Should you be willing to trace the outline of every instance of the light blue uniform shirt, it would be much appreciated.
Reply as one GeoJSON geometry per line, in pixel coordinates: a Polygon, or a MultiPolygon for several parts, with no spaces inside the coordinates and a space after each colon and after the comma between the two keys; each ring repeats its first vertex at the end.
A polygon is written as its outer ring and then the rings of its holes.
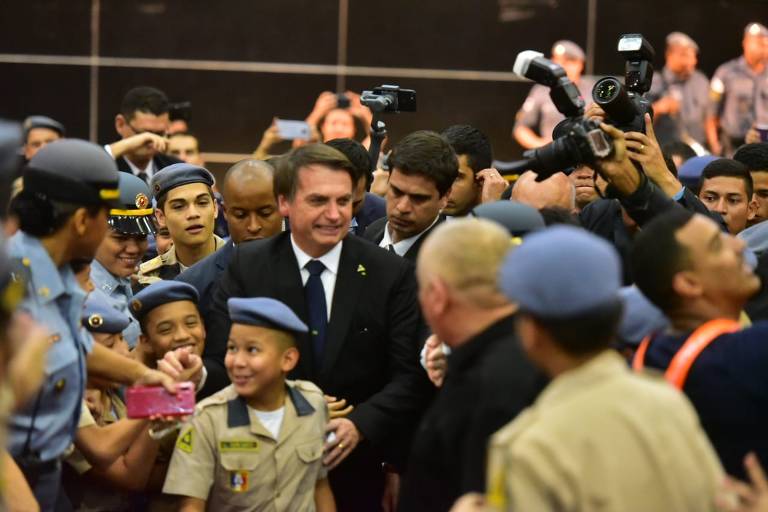
{"type": "Polygon", "coordinates": [[[61,456],[72,442],[77,428],[87,375],[86,358],[93,346],[93,340],[88,332],[81,327],[81,317],[86,294],[79,286],[69,264],[58,269],[39,240],[20,231],[9,240],[8,249],[10,257],[21,261],[26,275],[20,277],[26,280],[27,295],[19,307],[30,314],[36,322],[47,328],[52,338],[52,343],[47,355],[45,371],[45,380],[40,392],[21,410],[11,417],[9,428],[9,451],[14,456],[21,456],[26,442],[30,438],[29,450],[45,462],[61,456]],[[37,411],[33,425],[32,418],[35,408],[37,411]]]}
{"type": "Polygon", "coordinates": [[[139,323],[133,317],[129,309],[130,302],[133,298],[133,294],[130,279],[117,277],[112,274],[102,265],[94,259],[91,265],[91,279],[97,289],[102,291],[108,298],[109,304],[116,309],[131,317],[132,321],[123,332],[124,337],[132,350],[138,342],[138,338],[141,332],[139,323]]]}

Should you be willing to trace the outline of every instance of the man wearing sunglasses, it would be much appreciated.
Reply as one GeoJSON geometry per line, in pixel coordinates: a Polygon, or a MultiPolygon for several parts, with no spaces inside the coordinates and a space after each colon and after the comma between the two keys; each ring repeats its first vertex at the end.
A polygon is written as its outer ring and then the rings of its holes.
{"type": "Polygon", "coordinates": [[[169,103],[165,94],[156,88],[141,86],[128,90],[122,101],[120,111],[115,118],[115,129],[122,139],[104,147],[115,159],[120,171],[131,173],[148,183],[154,173],[167,166],[181,161],[164,153],[168,143],[167,134],[170,123],[169,114],[169,103]]]}

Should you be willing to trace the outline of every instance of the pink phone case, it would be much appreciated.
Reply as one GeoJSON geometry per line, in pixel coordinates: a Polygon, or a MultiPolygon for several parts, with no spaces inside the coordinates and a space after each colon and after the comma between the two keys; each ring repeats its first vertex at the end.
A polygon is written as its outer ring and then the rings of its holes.
{"type": "Polygon", "coordinates": [[[154,415],[169,416],[181,416],[193,414],[195,406],[195,391],[193,383],[189,382],[178,383],[176,396],[169,393],[163,388],[158,386],[137,386],[128,388],[126,394],[126,402],[128,418],[147,418],[154,415]]]}

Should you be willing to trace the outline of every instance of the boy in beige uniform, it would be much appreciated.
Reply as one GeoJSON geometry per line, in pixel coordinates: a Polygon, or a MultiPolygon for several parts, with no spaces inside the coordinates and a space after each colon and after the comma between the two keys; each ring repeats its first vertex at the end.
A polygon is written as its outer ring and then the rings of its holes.
{"type": "Polygon", "coordinates": [[[292,333],[307,332],[307,326],[283,303],[269,298],[229,298],[228,305],[232,326],[224,365],[233,384],[198,404],[195,417],[181,430],[162,492],[182,496],[179,511],[217,510],[312,511],[335,511],[335,505],[322,460],[328,412],[322,391],[309,381],[285,381],[285,375],[295,367],[299,356],[292,333]]]}
{"type": "MultiPolygon", "coordinates": [[[[518,304],[517,330],[528,357],[552,379],[534,404],[491,438],[488,455],[487,506],[493,510],[582,512],[597,511],[643,512],[649,511],[684,512],[713,511],[724,473],[687,397],[661,380],[633,374],[624,360],[610,346],[623,311],[619,294],[621,272],[619,256],[609,243],[583,230],[559,225],[528,236],[523,244],[511,252],[501,268],[499,286],[508,298],[518,304]]],[[[454,512],[484,509],[482,501],[467,495],[454,508],[454,512]]]]}

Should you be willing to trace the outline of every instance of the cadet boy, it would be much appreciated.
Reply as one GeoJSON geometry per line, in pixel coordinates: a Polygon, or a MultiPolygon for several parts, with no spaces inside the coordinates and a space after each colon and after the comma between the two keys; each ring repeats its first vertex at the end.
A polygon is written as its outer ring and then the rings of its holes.
{"type": "MultiPolygon", "coordinates": [[[[157,281],[136,294],[130,305],[130,310],[141,326],[141,333],[135,353],[137,358],[150,368],[157,368],[175,377],[193,364],[188,358],[195,359],[201,357],[205,343],[206,332],[197,306],[199,299],[196,289],[187,283],[175,281],[157,281]],[[185,350],[187,355],[182,355],[185,350]]],[[[199,389],[204,384],[207,374],[205,366],[188,377],[199,389]]]]}
{"type": "Polygon", "coordinates": [[[143,287],[156,281],[173,279],[180,273],[225,245],[225,241],[215,235],[213,231],[218,209],[212,190],[214,179],[210,172],[204,168],[184,163],[180,163],[166,167],[151,177],[150,187],[156,203],[155,214],[160,225],[167,227],[173,242],[173,247],[165,253],[141,264],[139,274],[139,285],[143,287]]]}
{"type": "Polygon", "coordinates": [[[224,365],[233,384],[200,403],[195,416],[179,436],[164,487],[164,493],[184,496],[179,510],[188,511],[217,510],[334,511],[335,505],[322,460],[325,427],[329,416],[322,392],[314,384],[304,381],[286,381],[285,377],[295,366],[300,356],[293,335],[308,332],[307,326],[282,302],[269,298],[229,298],[227,304],[232,323],[224,365]]]}
{"type": "MultiPolygon", "coordinates": [[[[149,187],[139,178],[129,173],[120,173],[120,196],[117,207],[110,209],[108,221],[110,229],[97,250],[91,269],[90,276],[96,288],[102,292],[107,303],[122,312],[128,314],[128,305],[133,297],[131,275],[135,274],[148,247],[148,235],[155,233],[153,218],[154,210],[151,205],[149,187]]],[[[140,332],[140,328],[137,322],[130,322],[123,335],[131,348],[136,346],[140,332]]]]}

